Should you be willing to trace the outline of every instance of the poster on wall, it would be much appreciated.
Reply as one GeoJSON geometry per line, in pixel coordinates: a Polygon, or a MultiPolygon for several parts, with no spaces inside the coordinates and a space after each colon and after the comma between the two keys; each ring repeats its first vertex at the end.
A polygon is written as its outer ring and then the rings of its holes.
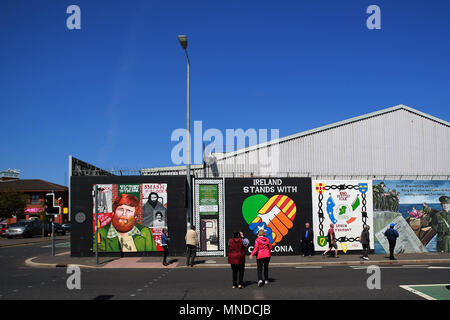
{"type": "Polygon", "coordinates": [[[194,179],[193,195],[194,199],[193,208],[193,221],[197,229],[199,237],[199,249],[196,254],[199,256],[224,256],[225,240],[224,223],[225,219],[224,196],[224,183],[223,179],[194,179]]]}
{"type": "MultiPolygon", "coordinates": [[[[163,228],[167,227],[167,184],[151,183],[145,183],[141,184],[97,184],[98,192],[98,220],[99,234],[96,240],[94,235],[94,241],[98,241],[99,252],[132,252],[163,251],[161,244],[161,237],[163,228]]],[[[93,219],[93,226],[95,232],[95,200],[94,198],[93,219]]]]}
{"type": "Polygon", "coordinates": [[[273,247],[272,254],[277,255],[291,255],[300,253],[300,234],[305,222],[310,221],[311,205],[311,179],[307,178],[228,178],[226,182],[226,191],[227,233],[229,237],[234,230],[242,231],[252,244],[247,248],[250,253],[253,249],[253,245],[259,231],[263,230],[273,247]]]}
{"type": "Polygon", "coordinates": [[[218,189],[218,184],[203,184],[199,186],[199,209],[200,215],[218,215],[219,213],[218,189]]]}
{"type": "MultiPolygon", "coordinates": [[[[359,241],[362,230],[366,225],[370,227],[370,231],[373,230],[372,184],[372,182],[367,180],[312,180],[313,224],[313,228],[315,237],[314,246],[315,250],[322,251],[326,250],[328,246],[327,233],[333,223],[337,241],[338,249],[343,251],[344,253],[348,250],[362,250],[362,246],[359,241]]],[[[370,248],[374,250],[373,232],[370,232],[370,248]]]]}
{"type": "Polygon", "coordinates": [[[396,245],[395,253],[446,252],[450,251],[450,180],[373,180],[373,196],[375,235],[375,253],[382,253],[389,252],[389,246],[384,233],[392,223],[399,234],[396,245]]]}

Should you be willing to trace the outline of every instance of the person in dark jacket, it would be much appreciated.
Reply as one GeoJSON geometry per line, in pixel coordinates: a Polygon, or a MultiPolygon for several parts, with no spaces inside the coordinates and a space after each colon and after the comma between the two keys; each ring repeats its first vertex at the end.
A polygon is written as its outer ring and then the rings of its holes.
{"type": "Polygon", "coordinates": [[[390,259],[391,260],[396,260],[395,256],[394,258],[394,253],[396,242],[396,240],[399,236],[398,232],[394,229],[395,224],[393,222],[390,226],[390,228],[386,230],[385,235],[389,243],[390,259]]]}
{"type": "Polygon", "coordinates": [[[161,245],[164,250],[164,254],[163,263],[164,266],[168,266],[170,264],[167,262],[168,250],[168,240],[169,240],[168,236],[168,232],[166,228],[164,228],[162,232],[163,232],[161,238],[161,245]]]}
{"type": "Polygon", "coordinates": [[[310,226],[309,222],[305,224],[305,229],[302,233],[301,243],[303,254],[303,256],[309,256],[307,255],[313,256],[314,252],[313,243],[314,236],[313,235],[313,231],[310,227],[310,226]]]}
{"type": "Polygon", "coordinates": [[[369,260],[368,256],[368,252],[370,248],[370,235],[369,231],[371,226],[365,225],[360,237],[360,241],[362,245],[363,249],[363,254],[362,258],[365,260],[369,260]]]}
{"type": "Polygon", "coordinates": [[[240,287],[238,289],[242,289],[244,285],[243,279],[245,270],[245,254],[246,256],[245,246],[240,234],[237,230],[233,234],[233,238],[230,238],[228,244],[228,263],[231,265],[232,273],[233,284],[232,288],[240,287]]]}

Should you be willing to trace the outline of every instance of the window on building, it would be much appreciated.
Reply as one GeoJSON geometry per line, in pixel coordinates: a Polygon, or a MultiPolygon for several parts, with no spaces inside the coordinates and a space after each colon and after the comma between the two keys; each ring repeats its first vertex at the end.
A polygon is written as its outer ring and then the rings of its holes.
{"type": "Polygon", "coordinates": [[[31,204],[39,204],[39,195],[37,194],[32,194],[31,197],[31,204]]]}

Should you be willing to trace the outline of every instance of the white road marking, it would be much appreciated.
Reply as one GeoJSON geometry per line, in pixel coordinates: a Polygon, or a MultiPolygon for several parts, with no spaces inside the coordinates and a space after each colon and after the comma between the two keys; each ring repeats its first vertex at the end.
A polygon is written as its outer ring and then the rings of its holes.
{"type": "Polygon", "coordinates": [[[320,269],[323,267],[321,266],[309,266],[305,267],[296,267],[296,269],[320,269]]]}
{"type": "MultiPolygon", "coordinates": [[[[427,265],[406,265],[404,266],[377,266],[381,269],[431,269],[434,268],[427,265]]],[[[364,270],[368,268],[370,266],[349,266],[351,269],[356,270],[364,270]]]]}
{"type": "Polygon", "coordinates": [[[402,267],[427,267],[430,265],[402,265],[402,267]]]}
{"type": "Polygon", "coordinates": [[[417,295],[428,300],[436,300],[436,299],[423,293],[416,290],[412,288],[411,287],[411,286],[404,285],[400,285],[400,287],[417,295]]]}

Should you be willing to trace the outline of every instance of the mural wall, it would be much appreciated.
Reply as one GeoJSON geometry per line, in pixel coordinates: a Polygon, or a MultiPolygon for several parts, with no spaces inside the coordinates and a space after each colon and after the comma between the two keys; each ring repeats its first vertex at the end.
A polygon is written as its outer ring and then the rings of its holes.
{"type": "Polygon", "coordinates": [[[163,228],[167,228],[171,239],[169,245],[171,255],[183,255],[185,251],[185,245],[184,236],[186,232],[186,179],[182,176],[121,176],[99,177],[76,176],[71,178],[72,217],[71,252],[72,256],[89,256],[95,254],[96,242],[100,253],[107,255],[145,255],[160,254],[163,250],[161,246],[161,237],[163,228]],[[95,211],[96,205],[98,212],[98,238],[95,237],[95,211]],[[95,201],[94,192],[95,185],[98,190],[97,202],[95,201]]]}
{"type": "MultiPolygon", "coordinates": [[[[96,185],[98,190],[97,201],[98,220],[99,234],[97,240],[99,247],[99,252],[129,252],[152,251],[163,251],[161,244],[161,237],[163,228],[167,228],[167,183],[143,183],[141,184],[100,184],[96,185]]],[[[94,196],[93,221],[93,232],[95,232],[95,206],[96,202],[94,196]]]]}
{"type": "Polygon", "coordinates": [[[450,252],[450,233],[449,229],[450,219],[450,181],[444,180],[373,180],[374,217],[375,223],[375,253],[389,252],[389,247],[384,233],[391,223],[395,224],[395,228],[399,233],[395,253],[437,252],[450,252]]]}
{"type": "MultiPolygon", "coordinates": [[[[328,248],[327,233],[330,228],[330,224],[333,224],[337,240],[338,249],[347,252],[347,250],[362,250],[362,246],[359,239],[364,226],[367,225],[373,230],[372,186],[372,181],[348,180],[312,180],[313,228],[316,240],[314,244],[315,251],[323,251],[328,248]]],[[[370,232],[371,237],[370,248],[374,249],[373,232],[370,232]]]]}
{"type": "Polygon", "coordinates": [[[242,231],[250,241],[249,252],[251,252],[258,231],[263,229],[274,247],[273,255],[287,255],[300,254],[300,234],[306,222],[311,222],[311,178],[230,178],[225,180],[226,200],[226,232],[228,239],[234,230],[242,231]]]}
{"type": "MultiPolygon", "coordinates": [[[[257,232],[263,229],[274,246],[273,255],[301,255],[300,240],[306,222],[311,223],[314,231],[314,250],[321,252],[328,249],[326,235],[331,223],[335,226],[338,248],[342,252],[362,250],[359,238],[364,226],[370,226],[371,248],[377,253],[383,254],[389,250],[384,233],[392,222],[401,235],[397,242],[396,253],[434,252],[450,252],[450,181],[395,180],[313,180],[306,178],[226,178],[195,180],[193,193],[194,207],[194,221],[201,240],[199,253],[214,256],[227,254],[227,240],[234,230],[243,231],[251,244],[247,251],[252,251],[257,232]]],[[[71,252],[73,256],[93,256],[96,240],[99,245],[99,252],[107,254],[157,254],[161,251],[160,240],[162,228],[168,227],[170,239],[170,252],[174,255],[185,255],[186,213],[186,180],[184,176],[73,176],[71,180],[72,219],[71,252]],[[99,237],[95,239],[95,204],[98,210],[99,237]],[[93,186],[99,189],[97,204],[93,197],[93,186]]]]}

